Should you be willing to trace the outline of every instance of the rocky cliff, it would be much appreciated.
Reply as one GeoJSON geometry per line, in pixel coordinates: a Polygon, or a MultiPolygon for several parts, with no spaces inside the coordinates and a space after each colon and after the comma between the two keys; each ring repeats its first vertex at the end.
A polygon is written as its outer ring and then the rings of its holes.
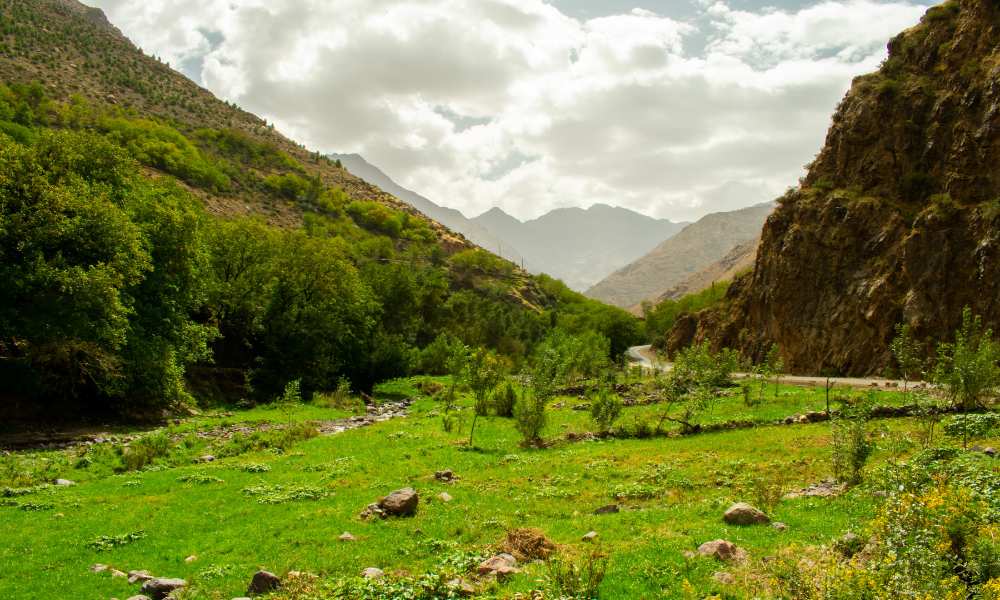
{"type": "Polygon", "coordinates": [[[1000,4],[995,0],[952,0],[929,10],[918,25],[890,41],[888,58],[877,73],[857,78],[836,112],[824,146],[800,187],[785,195],[765,225],[754,271],[733,284],[723,307],[680,319],[669,340],[671,350],[702,338],[759,358],[773,342],[779,344],[789,367],[796,372],[835,372],[858,375],[880,372],[893,362],[887,348],[897,322],[908,322],[928,346],[947,338],[959,321],[962,308],[969,305],[995,329],[1000,329],[1000,4]]]}

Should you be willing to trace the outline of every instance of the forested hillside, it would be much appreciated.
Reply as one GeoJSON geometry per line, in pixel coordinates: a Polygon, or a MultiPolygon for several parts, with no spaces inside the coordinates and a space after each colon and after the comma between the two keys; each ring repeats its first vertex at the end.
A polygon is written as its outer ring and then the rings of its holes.
{"type": "Polygon", "coordinates": [[[609,338],[611,351],[619,353],[637,338],[638,326],[630,316],[572,293],[559,282],[530,276],[342,169],[335,163],[290,142],[254,116],[218,100],[160,62],[141,54],[96,11],[69,0],[1,2],[0,73],[5,83],[0,92],[0,277],[6,284],[0,291],[0,395],[7,413],[24,414],[57,407],[88,413],[98,409],[137,412],[210,397],[271,399],[292,380],[300,380],[304,393],[336,387],[342,379],[364,391],[380,380],[417,371],[439,371],[442,349],[458,343],[494,348],[516,364],[554,327],[575,333],[593,330],[609,338]]]}

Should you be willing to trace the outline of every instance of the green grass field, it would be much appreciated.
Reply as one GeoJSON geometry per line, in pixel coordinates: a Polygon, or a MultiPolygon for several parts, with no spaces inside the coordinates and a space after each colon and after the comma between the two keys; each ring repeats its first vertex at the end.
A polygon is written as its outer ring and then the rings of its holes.
{"type": "MultiPolygon", "coordinates": [[[[582,554],[596,547],[611,558],[601,590],[602,598],[684,598],[685,594],[739,597],[711,577],[725,566],[711,559],[689,559],[683,555],[705,541],[725,537],[760,558],[792,544],[818,545],[865,524],[873,513],[873,499],[860,488],[835,498],[782,500],[770,513],[789,527],[783,532],[768,526],[732,527],[721,521],[722,512],[734,501],[756,501],[754,490],[768,485],[788,492],[831,476],[829,424],[768,426],[684,437],[558,442],[546,449],[522,449],[511,419],[489,418],[478,421],[475,450],[467,449],[468,420],[460,432],[444,433],[436,400],[419,395],[412,379],[382,386],[383,395],[418,397],[408,416],[335,435],[277,440],[280,431],[270,431],[252,443],[239,434],[235,442],[205,433],[226,425],[290,424],[343,417],[345,412],[310,406],[201,415],[166,429],[169,448],[141,470],[115,473],[121,467],[110,443],[59,451],[19,452],[0,458],[0,599],[127,598],[139,592],[123,578],[88,570],[97,562],[124,571],[143,568],[158,576],[185,578],[190,584],[184,598],[231,598],[243,595],[252,574],[261,567],[283,576],[290,571],[312,572],[326,578],[355,577],[366,567],[379,567],[392,577],[422,574],[487,555],[510,528],[538,527],[568,554],[582,554]],[[420,509],[412,518],[364,521],[357,516],[367,504],[404,485],[420,492],[420,509]],[[22,496],[2,486],[19,489],[59,477],[78,482],[72,487],[41,486],[22,496]],[[460,479],[451,484],[434,481],[434,471],[451,468],[460,479]],[[595,516],[594,509],[618,501],[622,512],[595,516]],[[598,533],[597,544],[580,541],[591,529],[598,533]],[[206,465],[195,461],[208,452],[219,457],[206,465]],[[345,530],[358,538],[353,542],[337,541],[345,530]],[[435,497],[445,491],[454,498],[446,504],[435,497]]],[[[723,399],[709,420],[749,419],[767,421],[825,406],[824,390],[783,387],[777,400],[770,389],[763,404],[748,410],[737,394],[723,399]]],[[[873,421],[878,447],[870,465],[895,458],[913,449],[912,419],[873,421]]],[[[558,398],[564,407],[550,412],[547,438],[593,429],[586,412],[571,409],[577,398],[558,398]]],[[[545,587],[548,570],[544,564],[529,564],[524,572],[482,592],[500,598],[545,587]]],[[[659,406],[628,407],[621,420],[654,419],[659,406]]],[[[881,403],[902,402],[897,392],[879,392],[881,403]]]]}

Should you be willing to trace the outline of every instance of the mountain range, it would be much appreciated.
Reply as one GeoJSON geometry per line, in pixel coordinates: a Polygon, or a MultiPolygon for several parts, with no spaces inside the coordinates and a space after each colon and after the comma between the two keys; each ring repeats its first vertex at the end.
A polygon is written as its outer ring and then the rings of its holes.
{"type": "Polygon", "coordinates": [[[574,290],[585,290],[616,270],[647,253],[659,244],[679,232],[686,224],[653,218],[624,208],[597,203],[588,208],[560,208],[528,221],[521,221],[497,207],[471,219],[457,210],[441,206],[420,194],[402,187],[381,170],[357,154],[330,154],[330,158],[339,161],[351,173],[408,203],[422,213],[461,234],[476,244],[521,265],[531,273],[544,273],[561,280],[574,290]]]}

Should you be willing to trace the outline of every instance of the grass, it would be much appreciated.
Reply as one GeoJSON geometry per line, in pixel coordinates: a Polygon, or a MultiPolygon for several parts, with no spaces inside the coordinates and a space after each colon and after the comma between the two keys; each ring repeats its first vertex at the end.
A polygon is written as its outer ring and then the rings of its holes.
{"type": "MultiPolygon", "coordinates": [[[[31,482],[31,477],[64,477],[79,482],[71,487],[41,486],[0,503],[0,597],[7,599],[51,597],[130,597],[139,588],[107,573],[90,573],[89,566],[100,562],[120,570],[145,569],[159,576],[187,578],[193,598],[226,599],[244,594],[251,575],[261,567],[282,575],[294,569],[333,578],[353,576],[374,565],[391,574],[422,574],[456,552],[487,553],[510,527],[538,527],[564,548],[589,549],[580,536],[593,529],[611,562],[600,592],[604,598],[684,597],[685,580],[700,596],[726,592],[711,576],[725,567],[711,560],[689,560],[683,554],[705,541],[725,537],[761,557],[791,544],[821,545],[870,519],[874,501],[859,488],[837,498],[781,501],[771,516],[790,525],[784,533],[769,527],[734,527],[723,524],[721,514],[732,502],[748,499],[754,478],[771,478],[786,490],[807,486],[831,475],[828,424],[762,427],[678,438],[561,443],[544,450],[523,450],[510,419],[479,419],[476,450],[463,448],[463,432],[443,433],[436,400],[421,396],[407,417],[332,436],[306,438],[285,449],[252,451],[200,465],[194,460],[220,442],[195,435],[222,424],[298,423],[343,416],[343,412],[311,406],[238,412],[229,417],[205,415],[166,429],[174,447],[143,470],[118,473],[96,461],[80,469],[79,450],[19,453],[0,459],[0,486],[31,482]],[[369,502],[405,485],[417,489],[422,499],[416,517],[362,522],[357,515],[369,502]],[[618,514],[594,515],[592,510],[615,501],[616,493],[624,509],[618,514]],[[452,469],[461,480],[451,484],[434,481],[434,471],[452,469]],[[336,540],[344,530],[358,539],[347,544],[336,540]],[[434,498],[446,490],[455,499],[447,504],[434,498]]],[[[823,391],[784,387],[777,401],[771,391],[762,405],[748,410],[737,395],[722,401],[712,419],[755,417],[765,421],[822,406],[823,391]]],[[[907,450],[914,424],[908,419],[879,422],[876,464],[907,450]]],[[[491,592],[501,598],[538,588],[548,572],[544,565],[532,565],[491,592]]],[[[568,408],[579,400],[561,398],[567,408],[552,411],[547,436],[587,428],[586,413],[568,408]]],[[[380,391],[393,396],[419,394],[412,379],[387,385],[380,391]]],[[[625,420],[655,413],[655,407],[626,408],[625,420]]],[[[899,393],[881,392],[885,402],[900,401],[899,393]]]]}

